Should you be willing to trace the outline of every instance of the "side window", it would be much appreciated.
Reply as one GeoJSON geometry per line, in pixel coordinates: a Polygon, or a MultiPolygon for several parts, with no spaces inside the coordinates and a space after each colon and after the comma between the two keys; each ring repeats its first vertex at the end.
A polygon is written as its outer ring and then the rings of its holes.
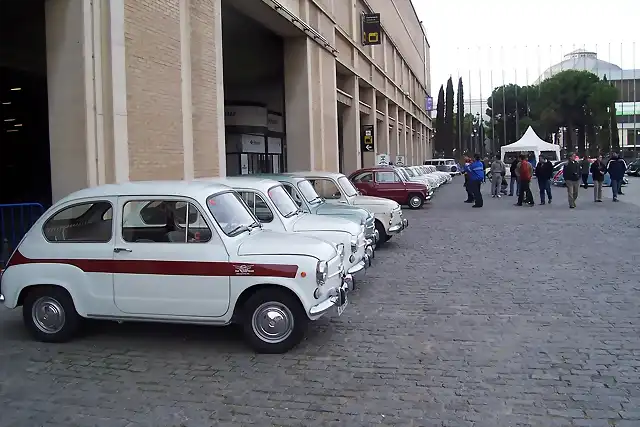
{"type": "Polygon", "coordinates": [[[132,243],[207,243],[211,238],[212,232],[195,204],[186,201],[164,200],[141,200],[126,202],[123,208],[122,236],[124,241],[132,243]]]}
{"type": "Polygon", "coordinates": [[[315,180],[310,180],[319,196],[328,199],[341,199],[341,192],[333,181],[326,179],[313,179],[315,180]]]}
{"type": "Polygon", "coordinates": [[[113,209],[111,203],[106,201],[95,201],[76,205],[65,208],[55,214],[46,221],[43,227],[43,232],[46,239],[51,242],[72,242],[103,243],[111,241],[113,232],[112,214],[113,209]]]}
{"type": "Polygon", "coordinates": [[[400,180],[397,176],[393,171],[386,171],[382,172],[376,172],[375,174],[376,182],[379,183],[389,183],[400,182],[400,180]]]}
{"type": "Polygon", "coordinates": [[[283,186],[285,189],[291,196],[299,208],[304,208],[303,203],[302,197],[295,188],[291,185],[287,183],[283,183],[283,186]]]}
{"type": "Polygon", "coordinates": [[[253,192],[249,191],[238,191],[243,200],[254,214],[259,221],[263,223],[268,223],[273,221],[274,217],[273,213],[263,198],[259,195],[253,192]]]}
{"type": "Polygon", "coordinates": [[[370,172],[364,172],[354,177],[353,181],[357,183],[369,183],[373,181],[373,174],[370,172]]]}

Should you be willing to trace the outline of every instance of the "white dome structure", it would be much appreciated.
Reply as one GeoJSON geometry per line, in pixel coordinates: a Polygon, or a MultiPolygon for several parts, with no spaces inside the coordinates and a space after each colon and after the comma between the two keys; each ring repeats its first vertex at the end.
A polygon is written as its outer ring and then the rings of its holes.
{"type": "Polygon", "coordinates": [[[543,72],[541,76],[533,83],[537,85],[542,81],[551,77],[565,70],[583,70],[592,72],[602,78],[606,75],[609,80],[614,79],[622,73],[622,68],[617,65],[598,59],[596,52],[588,51],[583,49],[579,49],[565,55],[563,61],[554,65],[543,72]]]}

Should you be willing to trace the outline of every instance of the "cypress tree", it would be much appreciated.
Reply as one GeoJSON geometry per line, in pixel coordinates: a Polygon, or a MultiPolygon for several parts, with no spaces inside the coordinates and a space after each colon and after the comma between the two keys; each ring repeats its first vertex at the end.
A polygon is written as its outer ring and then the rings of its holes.
{"type": "Polygon", "coordinates": [[[464,113],[464,93],[462,77],[460,77],[458,82],[457,99],[457,110],[456,114],[457,122],[454,145],[457,149],[456,156],[460,157],[463,152],[463,142],[462,137],[463,133],[464,113]]]}
{"type": "Polygon", "coordinates": [[[445,109],[445,101],[444,88],[441,84],[438,95],[437,102],[436,114],[435,129],[434,146],[435,150],[438,154],[442,153],[444,145],[443,138],[445,138],[444,131],[445,109]]]}
{"type": "Polygon", "coordinates": [[[449,77],[446,87],[445,100],[445,107],[444,132],[446,136],[443,149],[446,157],[450,157],[452,155],[452,151],[454,147],[453,143],[454,127],[454,92],[453,88],[452,77],[449,77]]]}

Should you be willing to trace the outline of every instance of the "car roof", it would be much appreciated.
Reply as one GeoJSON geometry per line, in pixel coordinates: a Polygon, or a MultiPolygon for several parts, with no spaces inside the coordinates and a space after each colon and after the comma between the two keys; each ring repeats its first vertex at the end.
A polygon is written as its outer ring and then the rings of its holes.
{"type": "Polygon", "coordinates": [[[207,197],[212,194],[231,189],[230,187],[217,183],[202,181],[158,180],[156,181],[134,181],[112,184],[107,184],[83,189],[72,193],[58,202],[60,203],[76,199],[102,197],[127,196],[139,196],[143,195],[148,196],[185,196],[198,197],[202,196],[207,197]]]}
{"type": "Polygon", "coordinates": [[[268,179],[277,181],[284,180],[295,182],[305,181],[306,178],[289,174],[284,173],[278,174],[273,174],[266,173],[262,174],[257,174],[251,175],[258,178],[268,179]]]}
{"type": "Polygon", "coordinates": [[[336,172],[318,171],[295,171],[297,172],[293,172],[285,173],[288,175],[302,177],[306,176],[327,177],[337,179],[344,175],[344,174],[336,172]]]}
{"type": "Polygon", "coordinates": [[[266,192],[273,187],[282,185],[279,181],[251,175],[243,175],[241,176],[210,178],[206,179],[211,182],[215,182],[220,184],[234,188],[238,188],[257,189],[261,191],[266,192]]]}

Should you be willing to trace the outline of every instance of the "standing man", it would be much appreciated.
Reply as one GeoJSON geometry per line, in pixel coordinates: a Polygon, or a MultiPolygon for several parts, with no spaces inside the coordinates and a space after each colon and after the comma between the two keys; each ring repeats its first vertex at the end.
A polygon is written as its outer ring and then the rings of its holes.
{"type": "Polygon", "coordinates": [[[576,160],[576,156],[574,153],[570,153],[568,157],[568,161],[563,170],[563,174],[565,182],[567,188],[568,196],[569,208],[576,208],[576,200],[578,196],[580,173],[580,166],[576,160]]]}
{"type": "Polygon", "coordinates": [[[462,172],[464,175],[464,182],[463,187],[464,185],[467,195],[467,199],[463,203],[474,203],[474,196],[470,182],[470,175],[467,171],[467,166],[471,164],[471,160],[466,156],[463,162],[464,166],[462,172]]]}
{"type": "Polygon", "coordinates": [[[520,186],[518,196],[518,200],[515,206],[522,206],[524,201],[529,207],[534,205],[533,197],[530,188],[530,182],[532,178],[533,174],[533,168],[531,164],[527,159],[526,155],[521,155],[519,165],[516,170],[519,180],[520,186]]]}
{"type": "Polygon", "coordinates": [[[606,168],[603,162],[602,156],[600,154],[595,161],[591,164],[590,171],[592,175],[594,184],[594,202],[602,202],[602,188],[605,172],[606,174],[606,168]]]}
{"type": "Polygon", "coordinates": [[[492,175],[491,176],[491,193],[493,198],[500,198],[500,188],[503,178],[506,173],[506,166],[501,160],[499,155],[496,155],[494,160],[491,164],[490,170],[492,175]]]}
{"type": "Polygon", "coordinates": [[[622,182],[627,166],[623,159],[619,157],[617,153],[613,153],[611,159],[608,164],[606,168],[610,176],[611,181],[611,185],[613,196],[613,201],[616,202],[618,201],[618,195],[622,194],[622,182]]]}
{"type": "Polygon", "coordinates": [[[516,174],[516,170],[519,162],[519,160],[517,156],[512,162],[510,166],[510,175],[511,173],[509,188],[509,196],[513,196],[514,184],[517,184],[516,196],[519,192],[519,189],[520,185],[517,178],[516,174]]]}
{"type": "Polygon", "coordinates": [[[483,163],[480,159],[480,155],[475,153],[475,162],[465,165],[465,170],[469,176],[468,186],[470,186],[472,191],[475,203],[472,207],[475,208],[479,208],[483,207],[483,200],[481,192],[481,185],[485,178],[483,163]]]}
{"type": "Polygon", "coordinates": [[[541,157],[540,161],[536,166],[535,170],[539,188],[540,195],[541,205],[545,205],[545,191],[546,193],[549,205],[552,201],[551,186],[551,180],[553,172],[553,166],[549,160],[545,157],[541,157]]]}
{"type": "Polygon", "coordinates": [[[587,155],[585,154],[584,158],[579,162],[580,168],[580,174],[582,179],[582,183],[585,189],[588,189],[588,179],[590,171],[591,165],[587,155]]]}

